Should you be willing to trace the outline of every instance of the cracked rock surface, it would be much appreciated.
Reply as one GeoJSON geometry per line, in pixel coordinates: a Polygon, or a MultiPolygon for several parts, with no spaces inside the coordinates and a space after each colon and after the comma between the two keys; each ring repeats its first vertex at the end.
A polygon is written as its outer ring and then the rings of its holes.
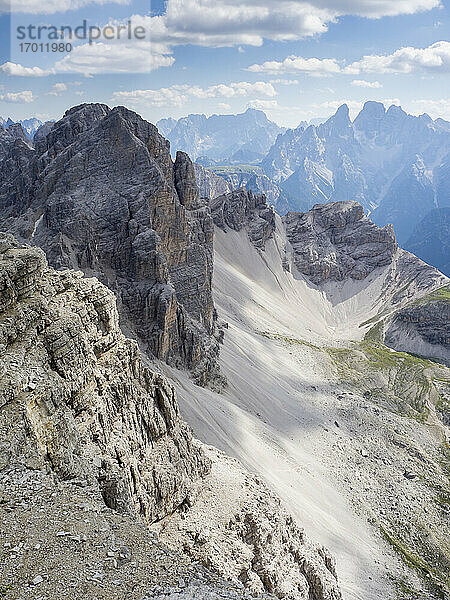
{"type": "Polygon", "coordinates": [[[124,107],[111,108],[101,104],[84,104],[71,109],[43,135],[37,137],[34,149],[18,136],[5,132],[0,136],[0,216],[4,228],[23,241],[29,241],[43,248],[51,265],[57,268],[82,269],[88,276],[96,276],[116,293],[122,323],[145,344],[147,350],[156,357],[175,365],[191,369],[200,384],[220,379],[217,366],[218,344],[212,290],[212,265],[213,224],[209,208],[199,197],[193,166],[186,154],[179,152],[174,162],[170,156],[169,143],[160,135],[155,127],[124,107]]]}
{"type": "Polygon", "coordinates": [[[252,191],[242,188],[219,196],[215,198],[211,201],[211,207],[212,217],[216,226],[226,231],[227,228],[238,231],[246,229],[250,240],[256,248],[263,250],[268,239],[272,238],[275,230],[275,214],[274,209],[268,206],[266,198],[263,194],[254,194],[252,191]]]}

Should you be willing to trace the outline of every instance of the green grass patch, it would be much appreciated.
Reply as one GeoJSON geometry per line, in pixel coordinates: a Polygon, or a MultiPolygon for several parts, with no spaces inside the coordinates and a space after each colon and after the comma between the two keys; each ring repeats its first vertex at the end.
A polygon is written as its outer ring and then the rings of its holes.
{"type": "Polygon", "coordinates": [[[365,335],[364,340],[367,341],[377,342],[381,343],[384,339],[384,321],[380,321],[369,329],[365,335]]]}
{"type": "Polygon", "coordinates": [[[435,290],[429,294],[411,303],[409,306],[421,305],[426,304],[443,301],[446,302],[450,302],[450,286],[445,286],[435,290]]]}
{"type": "Polygon", "coordinates": [[[8,600],[13,598],[12,594],[13,588],[11,585],[5,585],[0,583],[0,600],[8,600]]]}
{"type": "Polygon", "coordinates": [[[262,175],[263,171],[261,167],[256,165],[247,164],[234,165],[216,165],[206,168],[218,175],[224,174],[241,173],[247,173],[251,174],[254,173],[262,175]]]}
{"type": "Polygon", "coordinates": [[[408,548],[406,544],[399,540],[394,535],[380,524],[380,531],[382,536],[395,551],[410,568],[414,569],[423,580],[425,585],[432,593],[434,597],[446,600],[447,596],[449,580],[448,575],[440,573],[430,565],[424,557],[417,555],[408,548]]]}

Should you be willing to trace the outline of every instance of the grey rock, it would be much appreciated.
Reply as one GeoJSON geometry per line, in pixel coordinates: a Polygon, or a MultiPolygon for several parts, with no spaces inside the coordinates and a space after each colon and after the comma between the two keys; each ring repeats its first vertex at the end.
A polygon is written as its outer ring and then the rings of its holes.
{"type": "Polygon", "coordinates": [[[409,352],[430,358],[440,360],[450,366],[450,289],[448,286],[437,290],[423,297],[419,300],[408,304],[396,312],[389,322],[385,335],[385,343],[396,350],[409,352]]]}
{"type": "Polygon", "coordinates": [[[350,201],[316,205],[306,213],[288,213],[283,219],[288,240],[292,248],[294,263],[299,272],[307,276],[313,283],[318,284],[328,280],[341,281],[347,278],[358,280],[366,278],[374,269],[390,264],[397,249],[394,233],[391,225],[380,229],[365,216],[362,206],[356,202],[350,201]]]}
{"type": "Polygon", "coordinates": [[[273,208],[269,207],[264,195],[257,195],[252,192],[245,189],[239,189],[220,196],[211,201],[211,210],[213,219],[216,226],[226,231],[228,228],[238,231],[245,228],[252,243],[259,249],[264,249],[267,241],[272,238],[275,230],[275,213],[273,208]]]}
{"type": "Polygon", "coordinates": [[[0,216],[6,228],[22,240],[31,241],[44,249],[51,265],[57,268],[73,268],[98,277],[116,293],[122,325],[144,343],[149,353],[174,365],[191,369],[198,383],[222,382],[217,365],[218,343],[212,294],[212,270],[213,224],[207,203],[199,197],[192,165],[188,157],[180,152],[174,164],[170,156],[168,142],[159,135],[155,127],[124,107],[110,108],[100,104],[88,104],[72,108],[44,134],[36,136],[35,151],[6,133],[2,159],[2,139],[0,135],[0,216]]]}
{"type": "MultiPolygon", "coordinates": [[[[173,387],[161,376],[144,367],[136,343],[125,338],[119,328],[114,294],[95,279],[83,279],[81,274],[68,271],[55,272],[47,267],[44,253],[38,248],[19,247],[6,236],[0,237],[0,346],[2,350],[0,369],[0,396],[6,403],[4,418],[10,413],[9,454],[4,458],[28,464],[29,455],[35,455],[40,464],[47,463],[62,481],[80,477],[97,486],[107,506],[123,512],[140,514],[150,522],[169,514],[184,502],[196,480],[204,476],[209,468],[209,461],[194,443],[189,429],[181,419],[173,387]],[[38,384],[34,389],[27,388],[27,380],[32,373],[38,384]]],[[[72,531],[59,530],[55,535],[65,539],[72,531]]],[[[126,560],[126,549],[120,549],[126,560]]]]}

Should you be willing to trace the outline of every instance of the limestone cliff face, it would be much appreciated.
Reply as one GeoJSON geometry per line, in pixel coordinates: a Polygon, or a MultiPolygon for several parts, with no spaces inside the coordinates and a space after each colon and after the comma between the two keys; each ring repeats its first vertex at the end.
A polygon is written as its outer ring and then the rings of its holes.
{"type": "Polygon", "coordinates": [[[386,344],[397,350],[404,351],[440,360],[450,366],[450,303],[449,299],[450,289],[448,286],[437,290],[415,302],[409,304],[394,314],[387,327],[385,337],[386,344]]]}
{"type": "Polygon", "coordinates": [[[243,188],[214,198],[211,202],[212,217],[216,226],[224,230],[228,228],[238,231],[245,228],[252,243],[259,249],[264,249],[266,243],[273,235],[275,228],[275,213],[273,209],[268,206],[265,196],[256,194],[243,188]]]}
{"type": "Polygon", "coordinates": [[[295,267],[317,285],[327,280],[339,281],[349,278],[360,280],[365,278],[377,267],[385,266],[392,262],[397,246],[393,230],[390,225],[378,229],[365,215],[362,207],[358,202],[350,201],[316,205],[306,213],[289,213],[283,218],[288,239],[293,249],[295,267]]]}
{"type": "Polygon", "coordinates": [[[193,441],[190,430],[180,417],[173,387],[162,377],[144,367],[136,343],[125,338],[119,328],[114,294],[95,279],[83,279],[82,274],[69,271],[57,272],[48,268],[44,254],[40,249],[19,246],[11,237],[1,234],[0,241],[0,393],[3,418],[10,416],[9,448],[2,455],[3,463],[27,463],[27,457],[37,454],[63,480],[80,478],[90,483],[97,482],[107,505],[123,512],[135,512],[151,522],[170,514],[185,501],[191,492],[194,482],[209,471],[209,461],[193,441]]]}
{"type": "MultiPolygon", "coordinates": [[[[86,274],[97,276],[117,294],[122,321],[145,343],[152,354],[175,365],[191,368],[200,384],[217,376],[216,362],[218,351],[212,290],[212,252],[213,224],[208,206],[199,197],[192,165],[186,154],[179,153],[174,164],[170,156],[168,142],[158,134],[157,128],[123,107],[111,109],[104,105],[95,104],[73,107],[51,129],[47,136],[38,136],[35,151],[21,147],[13,172],[21,172],[25,181],[4,190],[0,205],[0,214],[7,228],[21,240],[30,240],[44,249],[53,267],[82,269],[86,274]]],[[[3,161],[2,184],[11,179],[8,165],[14,158],[14,145],[8,144],[9,158],[3,161]]]]}

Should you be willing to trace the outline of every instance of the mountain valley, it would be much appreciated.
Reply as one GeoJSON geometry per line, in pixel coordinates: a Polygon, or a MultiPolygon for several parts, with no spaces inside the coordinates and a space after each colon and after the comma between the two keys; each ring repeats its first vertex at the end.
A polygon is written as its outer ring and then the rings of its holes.
{"type": "Polygon", "coordinates": [[[0,128],[0,326],[0,505],[6,536],[1,548],[0,597],[37,600],[48,597],[149,600],[166,598],[328,600],[445,600],[450,599],[448,529],[449,505],[450,343],[449,278],[407,250],[422,243],[407,223],[398,237],[393,208],[400,212],[404,179],[409,199],[420,204],[415,220],[446,207],[445,149],[449,131],[438,122],[369,103],[352,123],[344,106],[326,123],[284,131],[251,110],[238,117],[236,128],[250,122],[242,138],[228,124],[230,139],[218,141],[214,118],[159,121],[157,128],[127,108],[88,103],[71,108],[57,123],[44,125],[31,141],[20,124],[0,128]],[[199,158],[211,149],[217,160],[237,158],[224,178],[199,158]],[[206,143],[192,133],[196,127],[209,129],[206,143]],[[247,161],[264,171],[238,169],[247,161]]]}

